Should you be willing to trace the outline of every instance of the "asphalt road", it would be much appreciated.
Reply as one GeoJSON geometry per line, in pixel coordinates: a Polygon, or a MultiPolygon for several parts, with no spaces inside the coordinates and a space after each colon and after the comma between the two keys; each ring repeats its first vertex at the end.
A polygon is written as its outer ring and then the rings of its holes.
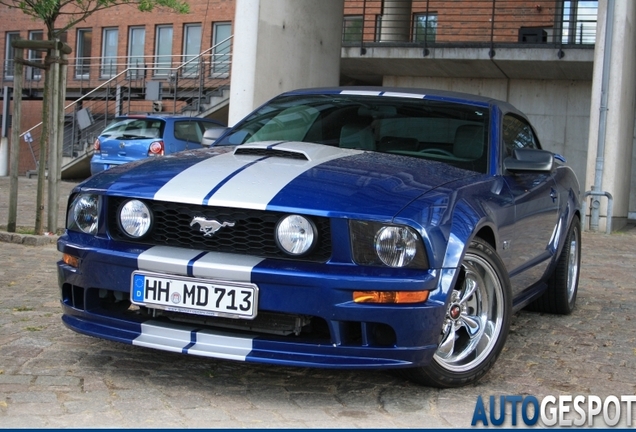
{"type": "MultiPolygon", "coordinates": [[[[490,396],[514,395],[533,396],[540,401],[549,396],[574,395],[606,397],[636,394],[636,305],[633,299],[636,279],[636,228],[612,236],[584,233],[582,273],[576,310],[569,316],[552,316],[522,311],[514,316],[508,342],[494,368],[478,384],[461,389],[441,390],[417,386],[389,372],[326,370],[258,365],[173,354],[91,338],[70,331],[61,324],[56,264],[60,256],[54,244],[35,246],[0,241],[0,428],[72,427],[199,428],[411,428],[470,427],[479,395],[486,403],[490,396]]],[[[619,426],[627,426],[626,409],[622,409],[619,426]]],[[[511,425],[511,408],[508,404],[505,425],[511,425]]],[[[1,193],[0,219],[6,201],[1,193]]],[[[602,417],[593,424],[603,426],[602,417]]],[[[636,420],[636,403],[631,415],[636,420]]]]}

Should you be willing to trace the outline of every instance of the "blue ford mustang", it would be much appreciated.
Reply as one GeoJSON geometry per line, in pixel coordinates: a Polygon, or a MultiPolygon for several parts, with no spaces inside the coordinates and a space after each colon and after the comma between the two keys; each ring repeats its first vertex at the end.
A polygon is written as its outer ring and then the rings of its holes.
{"type": "Polygon", "coordinates": [[[575,308],[581,252],[580,193],[578,181],[562,157],[541,149],[537,134],[524,115],[506,102],[464,94],[425,90],[374,88],[334,88],[292,91],[274,98],[222,135],[212,147],[116,166],[77,185],[69,198],[67,228],[57,245],[64,258],[58,264],[63,320],[69,328],[88,335],[163,350],[226,359],[288,365],[345,368],[401,368],[410,379],[428,386],[453,387],[475,382],[489,370],[504,346],[513,312],[523,307],[566,315],[575,308]]]}

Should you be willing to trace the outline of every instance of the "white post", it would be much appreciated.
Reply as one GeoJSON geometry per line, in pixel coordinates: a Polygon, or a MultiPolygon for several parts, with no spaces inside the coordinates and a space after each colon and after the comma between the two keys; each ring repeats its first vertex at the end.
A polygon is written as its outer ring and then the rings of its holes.
{"type": "Polygon", "coordinates": [[[8,132],[6,129],[6,125],[8,125],[9,108],[10,104],[9,97],[9,87],[5,86],[3,90],[3,112],[2,131],[0,135],[0,176],[5,177],[9,175],[8,165],[9,155],[8,139],[7,136],[8,132]]]}
{"type": "Polygon", "coordinates": [[[342,26],[344,0],[317,1],[313,0],[236,0],[230,95],[229,124],[233,125],[252,110],[282,92],[300,88],[335,86],[339,85],[342,26]]]}

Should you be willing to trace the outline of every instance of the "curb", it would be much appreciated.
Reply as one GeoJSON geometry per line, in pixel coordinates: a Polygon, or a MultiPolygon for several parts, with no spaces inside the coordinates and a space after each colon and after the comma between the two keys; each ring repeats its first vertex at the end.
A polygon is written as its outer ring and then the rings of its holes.
{"type": "Polygon", "coordinates": [[[60,236],[52,234],[48,235],[35,235],[14,233],[12,232],[0,231],[0,242],[19,244],[31,246],[42,246],[56,243],[59,237],[60,236]]]}

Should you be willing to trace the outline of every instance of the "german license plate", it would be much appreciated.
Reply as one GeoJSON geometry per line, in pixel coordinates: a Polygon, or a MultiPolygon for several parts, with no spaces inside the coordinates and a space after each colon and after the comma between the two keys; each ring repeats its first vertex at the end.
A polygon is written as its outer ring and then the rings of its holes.
{"type": "Polygon", "coordinates": [[[212,316],[218,316],[234,318],[253,319],[257,313],[258,288],[255,284],[226,281],[219,281],[159,274],[136,271],[132,274],[131,289],[131,295],[132,303],[149,307],[162,309],[170,311],[212,316]]]}

